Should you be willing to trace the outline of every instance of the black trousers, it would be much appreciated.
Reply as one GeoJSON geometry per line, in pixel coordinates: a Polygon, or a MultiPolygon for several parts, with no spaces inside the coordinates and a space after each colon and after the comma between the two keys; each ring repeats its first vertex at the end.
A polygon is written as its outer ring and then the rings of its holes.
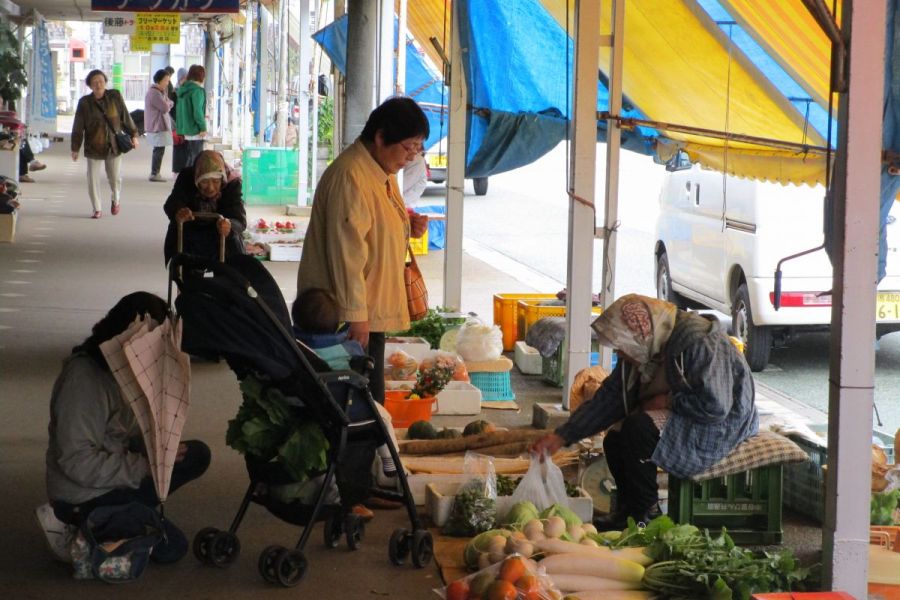
{"type": "Polygon", "coordinates": [[[604,451],[610,471],[616,481],[617,497],[617,509],[635,517],[643,516],[658,500],[657,467],[650,459],[661,434],[647,413],[639,412],[630,415],[625,418],[619,431],[608,431],[604,440],[604,451]]]}
{"type": "Polygon", "coordinates": [[[193,166],[196,159],[203,150],[204,148],[204,140],[200,139],[201,140],[186,140],[185,143],[187,147],[187,154],[185,163],[185,167],[193,166]]]}
{"type": "Polygon", "coordinates": [[[384,364],[385,356],[385,332],[370,332],[367,353],[374,361],[375,367],[369,378],[369,388],[375,401],[383,405],[385,394],[384,364]]]}
{"type": "MultiPolygon", "coordinates": [[[[80,504],[73,504],[57,501],[52,502],[56,516],[65,523],[78,525],[95,507],[117,505],[136,501],[155,508],[159,503],[152,477],[148,475],[142,481],[138,488],[119,488],[80,504]]],[[[210,463],[211,455],[209,447],[201,441],[190,440],[183,442],[187,447],[187,451],[183,459],[175,464],[171,479],[169,495],[188,482],[203,476],[210,463]]]]}
{"type": "Polygon", "coordinates": [[[19,176],[26,175],[29,169],[29,163],[35,159],[35,156],[26,137],[22,142],[20,146],[19,169],[19,176]]]}
{"type": "Polygon", "coordinates": [[[151,166],[151,176],[159,175],[165,151],[166,147],[164,146],[155,146],[152,151],[151,166]]]}

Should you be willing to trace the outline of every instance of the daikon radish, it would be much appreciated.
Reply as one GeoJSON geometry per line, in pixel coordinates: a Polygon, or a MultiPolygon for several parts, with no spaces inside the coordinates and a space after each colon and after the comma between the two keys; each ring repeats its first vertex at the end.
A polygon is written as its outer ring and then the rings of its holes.
{"type": "Polygon", "coordinates": [[[546,538],[535,543],[537,550],[546,554],[575,553],[590,556],[611,556],[622,559],[629,560],[644,566],[652,564],[652,559],[643,552],[644,548],[636,547],[631,547],[614,550],[604,546],[594,547],[552,538],[546,538]]]}
{"type": "Polygon", "coordinates": [[[641,588],[640,583],[628,582],[593,576],[566,574],[555,574],[550,577],[559,590],[566,593],[581,590],[637,590],[641,588]]]}
{"type": "Polygon", "coordinates": [[[555,580],[556,575],[560,574],[583,575],[599,577],[633,583],[641,583],[644,573],[644,567],[632,561],[622,559],[611,556],[588,556],[581,553],[552,554],[542,560],[541,564],[549,575],[555,580]]]}
{"type": "Polygon", "coordinates": [[[569,593],[567,597],[575,598],[578,600],[652,600],[655,596],[654,592],[639,590],[624,591],[612,590],[584,590],[569,593]]]}

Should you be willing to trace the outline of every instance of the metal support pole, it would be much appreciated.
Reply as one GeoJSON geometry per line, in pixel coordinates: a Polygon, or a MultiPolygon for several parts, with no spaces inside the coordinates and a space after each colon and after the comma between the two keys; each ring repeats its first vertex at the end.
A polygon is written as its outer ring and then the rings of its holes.
{"type": "MultiPolygon", "coordinates": [[[[621,140],[621,130],[618,122],[613,119],[607,119],[607,161],[605,195],[605,217],[604,228],[599,232],[604,244],[602,278],[600,297],[602,306],[606,309],[616,298],[615,278],[616,270],[619,178],[619,164],[621,140]]],[[[622,110],[622,82],[625,0],[613,0],[612,5],[612,45],[609,69],[609,114],[618,116],[622,110]]],[[[601,364],[608,371],[611,367],[611,348],[602,347],[601,364]]]]}
{"type": "Polygon", "coordinates": [[[375,108],[375,71],[377,20],[376,0],[348,0],[348,39],[354,42],[347,47],[346,99],[342,142],[344,149],[354,142],[361,132],[370,113],[375,108]]]}
{"type": "Polygon", "coordinates": [[[231,67],[231,85],[229,90],[230,108],[230,137],[231,147],[233,151],[237,151],[240,146],[240,141],[242,137],[242,131],[240,117],[240,104],[241,96],[239,92],[241,84],[241,69],[242,37],[246,32],[246,30],[241,30],[234,24],[230,47],[231,67]]]}
{"type": "Polygon", "coordinates": [[[842,21],[842,34],[849,51],[849,92],[839,98],[838,146],[833,189],[834,201],[835,244],[829,389],[828,466],[825,520],[823,527],[824,589],[840,589],[857,598],[867,597],[867,567],[869,532],[869,503],[860,499],[860,490],[869,491],[871,483],[870,468],[859,468],[871,462],[872,421],[874,396],[874,357],[878,238],[873,232],[878,232],[880,184],[886,19],[886,2],[853,3],[845,0],[842,21]]]}
{"type": "Polygon", "coordinates": [[[395,90],[396,94],[405,94],[407,42],[407,25],[408,11],[407,0],[399,0],[397,48],[397,72],[395,86],[395,90]]]}
{"type": "Polygon", "coordinates": [[[216,50],[218,39],[214,22],[210,21],[207,26],[207,32],[204,62],[206,73],[204,84],[207,102],[207,131],[208,137],[219,133],[218,122],[218,94],[219,72],[216,50]]]}
{"type": "Polygon", "coordinates": [[[309,134],[310,116],[310,91],[312,86],[310,65],[312,57],[312,50],[310,32],[310,0],[299,0],[299,17],[300,21],[299,34],[300,55],[299,60],[299,100],[300,108],[297,126],[298,130],[298,185],[297,202],[298,206],[306,206],[310,204],[309,191],[309,146],[310,138],[309,134]]]}
{"type": "Polygon", "coordinates": [[[259,43],[257,60],[260,64],[260,69],[258,85],[260,99],[258,108],[260,127],[257,142],[259,146],[265,145],[265,133],[269,120],[269,99],[270,91],[269,80],[270,66],[269,37],[271,18],[269,11],[264,6],[260,4],[259,43]]]}
{"type": "Polygon", "coordinates": [[[244,148],[248,147],[252,144],[253,119],[251,113],[252,102],[251,97],[251,85],[253,74],[256,70],[252,68],[253,17],[254,13],[253,1],[249,1],[245,10],[245,22],[243,30],[243,65],[241,81],[241,141],[244,148]]]}
{"type": "Polygon", "coordinates": [[[287,98],[288,78],[288,35],[289,25],[288,0],[280,0],[279,34],[278,65],[277,108],[275,129],[271,146],[284,148],[285,144],[288,106],[287,98]]]}
{"type": "Polygon", "coordinates": [[[459,22],[461,18],[459,3],[455,2],[451,6],[452,20],[450,42],[450,59],[448,157],[445,248],[444,265],[444,291],[443,306],[456,310],[461,308],[464,194],[467,90],[463,67],[459,22]]]}
{"type": "Polygon", "coordinates": [[[394,47],[394,0],[378,0],[378,34],[377,77],[376,106],[394,94],[394,58],[395,54],[394,47]]]}
{"type": "Polygon", "coordinates": [[[594,236],[596,219],[594,208],[595,189],[597,80],[599,61],[597,49],[599,44],[600,4],[592,0],[577,0],[575,10],[575,45],[573,141],[570,169],[569,231],[567,277],[567,362],[563,398],[563,408],[568,409],[569,390],[578,371],[589,366],[591,334],[589,318],[591,311],[594,236]]]}

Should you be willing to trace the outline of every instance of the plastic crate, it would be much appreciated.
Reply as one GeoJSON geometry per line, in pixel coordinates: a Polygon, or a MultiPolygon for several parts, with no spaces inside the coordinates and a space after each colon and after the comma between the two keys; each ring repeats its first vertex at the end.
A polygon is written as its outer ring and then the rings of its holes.
{"type": "Polygon", "coordinates": [[[824,510],[825,486],[823,466],[827,459],[827,450],[825,439],[820,445],[799,436],[789,436],[791,440],[801,447],[809,457],[809,461],[801,463],[793,463],[784,465],[784,471],[785,479],[783,489],[783,495],[784,505],[794,511],[821,522],[824,518],[824,510]]]}
{"type": "MultiPolygon", "coordinates": [[[[565,339],[559,345],[555,354],[549,357],[542,357],[541,363],[542,367],[541,375],[543,381],[557,387],[563,387],[566,372],[567,360],[566,362],[567,350],[567,344],[565,339]]],[[[599,364],[600,354],[597,350],[597,344],[594,343],[589,362],[591,367],[599,364]]],[[[613,354],[614,362],[616,357],[613,354]]]]}
{"type": "MultiPolygon", "coordinates": [[[[517,301],[517,339],[524,340],[528,330],[531,326],[539,320],[546,317],[565,317],[567,311],[565,305],[540,305],[541,300],[525,299],[517,301]]],[[[602,313],[602,307],[592,307],[591,311],[593,315],[597,316],[602,313]]]]}
{"type": "Polygon", "coordinates": [[[470,380],[471,384],[480,389],[482,393],[482,401],[510,401],[515,400],[515,395],[511,386],[510,371],[498,372],[481,372],[469,372],[470,380]]]}
{"type": "Polygon", "coordinates": [[[737,544],[776,544],[782,541],[783,464],[776,464],[699,482],[669,476],[668,514],[678,524],[689,524],[718,531],[723,525],[737,544]]]}
{"type": "Polygon", "coordinates": [[[429,243],[428,238],[428,231],[427,229],[421,238],[410,238],[409,242],[413,255],[427,255],[429,243]]]}
{"type": "Polygon", "coordinates": [[[493,301],[494,324],[500,326],[503,338],[503,348],[505,352],[514,351],[515,342],[520,339],[517,334],[517,304],[519,300],[528,299],[556,299],[556,294],[520,293],[500,293],[494,294],[493,301]]]}
{"type": "Polygon", "coordinates": [[[244,149],[242,156],[242,188],[244,201],[248,205],[293,205],[297,204],[298,178],[298,151],[284,148],[265,148],[251,147],[244,149]]]}

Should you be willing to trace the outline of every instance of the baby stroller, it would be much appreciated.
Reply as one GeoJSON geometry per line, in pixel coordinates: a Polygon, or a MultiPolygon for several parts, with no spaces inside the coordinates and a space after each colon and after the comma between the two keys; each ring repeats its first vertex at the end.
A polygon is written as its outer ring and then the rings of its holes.
{"type": "Polygon", "coordinates": [[[260,504],[283,521],[304,527],[293,550],[276,545],[265,548],[258,559],[259,574],[268,582],[294,586],[304,577],[308,566],[303,550],[316,523],[324,520],[324,545],[334,548],[345,535],[349,549],[356,549],[364,537],[364,523],[349,508],[372,495],[405,503],[411,527],[394,530],[387,545],[390,562],[401,567],[409,556],[413,565],[420,568],[429,564],[433,556],[433,539],[421,524],[403,467],[397,469],[401,493],[373,488],[371,467],[376,447],[387,442],[396,465],[402,464],[395,448],[390,444],[386,427],[376,410],[366,375],[375,366],[369,357],[357,357],[353,371],[330,371],[326,363],[292,337],[289,312],[278,286],[264,266],[251,256],[233,255],[221,262],[178,254],[171,260],[170,273],[181,292],[174,304],[183,322],[182,350],[208,359],[224,358],[239,380],[252,376],[277,388],[291,407],[319,425],[329,443],[325,473],[319,474],[322,484],[311,503],[283,502],[268,492],[271,487],[290,483],[291,479],[279,463],[245,456],[250,482],[237,513],[227,531],[209,527],[198,532],[193,544],[194,553],[202,562],[223,568],[236,560],[241,548],[236,532],[251,502],[260,504]],[[325,502],[328,491],[336,483],[341,500],[325,502]],[[204,270],[206,277],[194,276],[204,270]],[[195,274],[184,278],[181,272],[195,274]]]}

